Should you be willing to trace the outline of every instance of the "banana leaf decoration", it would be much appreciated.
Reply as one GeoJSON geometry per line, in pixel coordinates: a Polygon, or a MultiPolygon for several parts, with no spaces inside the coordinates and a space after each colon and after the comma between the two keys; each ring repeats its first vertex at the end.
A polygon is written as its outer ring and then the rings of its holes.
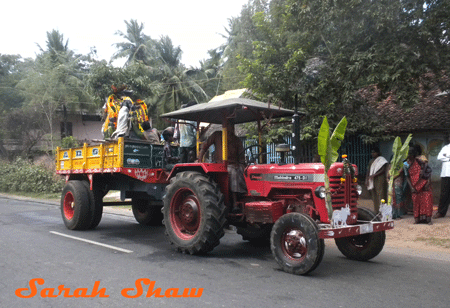
{"type": "Polygon", "coordinates": [[[325,187],[326,195],[325,200],[329,218],[331,219],[333,210],[332,205],[330,186],[330,181],[328,176],[328,172],[332,164],[336,162],[339,156],[338,151],[344,138],[345,133],[347,125],[347,121],[346,117],[343,117],[330,137],[330,127],[328,123],[327,117],[324,117],[319,133],[318,138],[318,153],[324,166],[325,187]]]}
{"type": "Polygon", "coordinates": [[[409,143],[412,138],[412,134],[409,134],[402,146],[400,137],[396,137],[394,141],[392,150],[393,154],[392,159],[390,163],[389,177],[388,190],[388,204],[392,205],[393,195],[393,186],[394,178],[398,176],[403,167],[403,161],[407,158],[409,149],[409,143]]]}

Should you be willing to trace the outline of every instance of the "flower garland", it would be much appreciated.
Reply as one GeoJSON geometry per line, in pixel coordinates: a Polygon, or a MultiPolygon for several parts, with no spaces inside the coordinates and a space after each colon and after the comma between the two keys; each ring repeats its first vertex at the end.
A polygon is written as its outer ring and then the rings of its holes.
{"type": "Polygon", "coordinates": [[[344,171],[342,178],[341,177],[341,182],[345,182],[345,180],[349,172],[353,181],[354,182],[358,181],[355,175],[356,174],[355,169],[352,164],[348,161],[347,157],[348,157],[345,153],[343,156],[342,154],[344,168],[343,172],[344,171]]]}

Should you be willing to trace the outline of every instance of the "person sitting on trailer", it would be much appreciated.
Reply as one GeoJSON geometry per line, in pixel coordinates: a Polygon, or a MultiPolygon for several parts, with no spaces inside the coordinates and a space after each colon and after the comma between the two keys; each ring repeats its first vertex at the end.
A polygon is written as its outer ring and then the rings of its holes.
{"type": "Polygon", "coordinates": [[[149,141],[152,144],[160,145],[161,143],[160,136],[158,131],[156,128],[152,128],[149,121],[146,121],[142,123],[142,127],[144,131],[144,134],[145,140],[149,141]]]}

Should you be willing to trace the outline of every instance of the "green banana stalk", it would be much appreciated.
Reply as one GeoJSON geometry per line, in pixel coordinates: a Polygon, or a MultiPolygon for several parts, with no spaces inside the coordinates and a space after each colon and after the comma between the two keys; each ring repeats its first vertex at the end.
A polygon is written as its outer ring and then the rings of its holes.
{"type": "Polygon", "coordinates": [[[338,151],[344,138],[345,133],[347,125],[347,120],[344,116],[336,127],[332,135],[330,137],[330,127],[328,123],[327,117],[325,116],[322,123],[318,136],[318,153],[324,166],[325,186],[326,196],[325,200],[329,218],[331,219],[333,210],[332,205],[330,186],[330,181],[328,176],[328,172],[332,164],[336,162],[339,156],[338,151]]]}
{"type": "Polygon", "coordinates": [[[388,195],[388,204],[392,205],[393,195],[393,182],[395,177],[398,176],[400,172],[403,167],[403,161],[407,158],[409,149],[409,143],[412,138],[412,134],[409,134],[402,146],[400,137],[396,137],[394,141],[392,150],[393,154],[392,159],[390,163],[391,164],[389,172],[388,195]]]}

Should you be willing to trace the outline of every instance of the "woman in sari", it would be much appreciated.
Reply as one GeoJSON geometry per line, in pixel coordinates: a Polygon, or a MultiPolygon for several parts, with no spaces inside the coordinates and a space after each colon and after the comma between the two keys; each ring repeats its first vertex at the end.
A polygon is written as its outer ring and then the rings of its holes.
{"type": "Polygon", "coordinates": [[[409,173],[408,182],[411,188],[412,194],[413,208],[415,223],[423,222],[427,222],[428,224],[432,224],[431,218],[433,205],[432,202],[432,194],[430,182],[431,178],[431,174],[429,171],[427,158],[422,154],[420,146],[415,146],[410,148],[410,155],[409,159],[411,162],[408,172],[409,173]]]}

